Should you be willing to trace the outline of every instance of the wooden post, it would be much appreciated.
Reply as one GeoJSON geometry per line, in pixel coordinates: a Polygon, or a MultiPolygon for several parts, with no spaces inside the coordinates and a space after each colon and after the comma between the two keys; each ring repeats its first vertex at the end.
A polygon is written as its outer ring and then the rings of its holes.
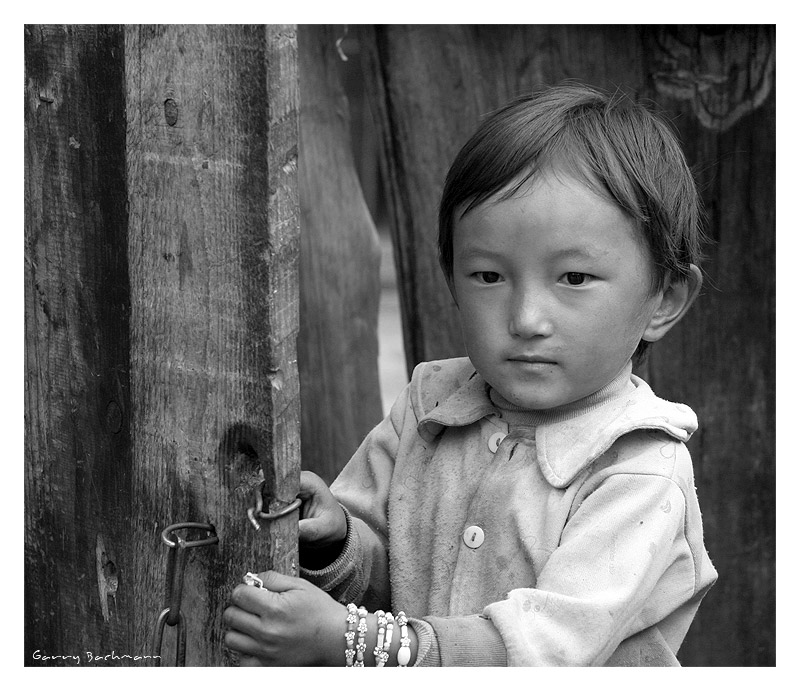
{"type": "Polygon", "coordinates": [[[373,111],[382,137],[383,167],[395,245],[409,370],[418,361],[463,354],[454,306],[442,278],[436,256],[437,203],[448,165],[482,117],[516,95],[570,78],[658,103],[679,129],[690,164],[697,169],[714,245],[708,248],[706,288],[684,323],[654,348],[643,374],[663,397],[688,403],[698,412],[701,427],[691,444],[709,551],[720,573],[679,654],[684,665],[774,665],[775,657],[775,435],[775,263],[775,26],[682,27],[678,26],[404,26],[364,27],[360,35],[368,60],[373,111]]]}
{"type": "MultiPolygon", "coordinates": [[[[298,322],[297,127],[296,51],[294,30],[288,27],[206,26],[127,27],[125,36],[128,109],[129,248],[131,291],[131,388],[134,407],[133,423],[135,550],[149,554],[166,524],[190,520],[213,523],[220,538],[219,547],[198,551],[187,567],[184,594],[191,664],[212,665],[222,660],[221,615],[230,591],[248,570],[276,569],[292,574],[296,568],[297,513],[254,531],[246,517],[262,469],[266,480],[266,511],[286,506],[297,496],[299,472],[299,391],[295,347],[298,322]]],[[[139,559],[136,580],[147,617],[136,620],[135,640],[143,646],[151,634],[153,614],[162,606],[166,550],[160,545],[155,559],[139,559]]]]}
{"type": "MultiPolygon", "coordinates": [[[[36,649],[53,656],[118,655],[103,664],[133,664],[120,655],[150,655],[154,624],[165,602],[167,548],[160,540],[161,531],[173,522],[208,522],[216,528],[220,545],[189,552],[182,603],[188,634],[187,665],[224,664],[221,615],[232,589],[248,570],[296,571],[297,512],[254,531],[247,516],[263,471],[266,512],[284,507],[296,497],[300,465],[299,390],[295,345],[298,326],[297,78],[295,29],[287,26],[77,27],[26,27],[25,337],[26,349],[26,515],[25,664],[75,664],[69,657],[47,661],[32,658],[36,649]]],[[[166,629],[163,664],[173,664],[174,633],[166,629]]]]}
{"type": "Polygon", "coordinates": [[[125,120],[121,29],[110,27],[59,27],[25,26],[25,665],[53,665],[40,657],[128,649],[130,627],[137,607],[130,580],[134,560],[128,522],[131,506],[130,396],[128,323],[130,311],[127,260],[127,228],[125,172],[125,120]]]}
{"type": "Polygon", "coordinates": [[[301,96],[300,183],[302,217],[299,361],[301,382],[303,467],[317,472],[330,484],[382,414],[378,368],[377,324],[380,295],[380,249],[376,230],[368,211],[357,176],[350,143],[348,104],[341,82],[336,40],[344,34],[344,27],[301,26],[298,33],[301,96]]]}

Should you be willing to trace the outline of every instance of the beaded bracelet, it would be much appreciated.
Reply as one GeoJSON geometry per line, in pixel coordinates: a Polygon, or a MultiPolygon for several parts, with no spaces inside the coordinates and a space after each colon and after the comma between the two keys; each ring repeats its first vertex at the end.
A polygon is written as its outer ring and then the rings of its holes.
{"type": "Polygon", "coordinates": [[[355,667],[364,667],[364,654],[366,650],[366,646],[365,639],[367,631],[367,622],[366,617],[369,615],[367,609],[363,607],[359,607],[357,611],[359,619],[357,631],[358,631],[358,638],[356,646],[356,660],[354,664],[355,667]]]}
{"type": "Polygon", "coordinates": [[[356,653],[354,646],[355,636],[355,630],[357,619],[357,606],[353,603],[349,603],[347,607],[348,612],[346,620],[347,625],[347,629],[344,635],[346,640],[345,659],[345,663],[347,667],[353,667],[356,653]]]}
{"type": "Polygon", "coordinates": [[[399,667],[406,667],[410,660],[411,655],[410,646],[410,638],[408,637],[407,626],[408,621],[405,613],[402,611],[397,614],[397,622],[400,628],[400,632],[401,636],[400,641],[400,647],[397,654],[397,662],[399,667]]]}
{"type": "Polygon", "coordinates": [[[384,666],[385,662],[388,661],[393,636],[394,618],[391,612],[387,612],[386,617],[387,621],[386,626],[386,631],[382,654],[381,657],[383,662],[378,666],[384,666]]]}
{"type": "MultiPolygon", "coordinates": [[[[397,653],[397,664],[401,667],[406,667],[410,661],[411,653],[407,627],[408,619],[403,611],[399,612],[396,619],[391,612],[377,611],[378,631],[376,645],[373,651],[377,667],[384,667],[389,658],[395,623],[400,627],[400,647],[397,653]]],[[[365,667],[364,655],[366,648],[367,621],[368,613],[366,608],[350,603],[347,607],[347,629],[344,635],[346,640],[345,659],[347,667],[365,667]],[[356,642],[356,632],[358,637],[356,642]]]]}
{"type": "Polygon", "coordinates": [[[382,610],[377,610],[376,613],[378,624],[378,630],[376,646],[373,651],[377,668],[378,667],[383,667],[389,656],[388,653],[383,651],[387,619],[386,613],[382,610]]]}

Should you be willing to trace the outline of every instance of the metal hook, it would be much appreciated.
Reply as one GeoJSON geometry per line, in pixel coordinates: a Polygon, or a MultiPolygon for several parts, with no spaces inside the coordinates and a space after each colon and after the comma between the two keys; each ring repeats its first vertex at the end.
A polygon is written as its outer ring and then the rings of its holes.
{"type": "Polygon", "coordinates": [[[256,506],[248,509],[247,514],[250,521],[256,530],[260,530],[260,525],[257,519],[271,521],[287,515],[297,509],[302,505],[302,500],[298,497],[287,506],[277,511],[269,513],[262,512],[263,504],[263,498],[262,489],[265,483],[263,481],[255,490],[256,500],[256,506]]]}
{"type": "Polygon", "coordinates": [[[199,540],[189,541],[183,541],[185,548],[191,548],[216,544],[220,541],[213,525],[207,523],[187,522],[170,525],[163,530],[161,536],[162,541],[170,548],[176,547],[176,541],[171,540],[168,536],[172,533],[178,530],[189,529],[194,529],[203,530],[209,533],[208,537],[199,540]]]}
{"type": "Polygon", "coordinates": [[[161,665],[161,648],[163,637],[164,626],[177,627],[176,666],[185,666],[186,642],[185,619],[181,609],[182,595],[184,576],[187,559],[187,549],[216,544],[220,541],[212,524],[188,522],[170,525],[161,532],[161,539],[169,548],[166,577],[165,607],[160,613],[154,630],[152,644],[157,667],[161,665]],[[174,534],[180,530],[202,530],[208,533],[207,537],[190,541],[174,534]]]}

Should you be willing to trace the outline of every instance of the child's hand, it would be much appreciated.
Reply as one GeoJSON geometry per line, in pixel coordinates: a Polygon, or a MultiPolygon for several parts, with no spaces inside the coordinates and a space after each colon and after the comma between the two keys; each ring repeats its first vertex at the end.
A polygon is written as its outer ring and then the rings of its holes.
{"type": "Polygon", "coordinates": [[[340,547],[346,537],[347,525],[344,511],[322,479],[311,471],[302,471],[300,479],[300,490],[298,495],[303,501],[299,526],[299,540],[306,547],[318,548],[331,547],[340,547]]]}
{"type": "Polygon", "coordinates": [[[263,581],[265,590],[245,584],[237,586],[232,593],[231,604],[223,613],[223,621],[229,628],[224,640],[226,647],[241,654],[240,666],[271,666],[344,665],[344,634],[347,609],[323,591],[305,580],[270,571],[258,575],[263,581]]]}

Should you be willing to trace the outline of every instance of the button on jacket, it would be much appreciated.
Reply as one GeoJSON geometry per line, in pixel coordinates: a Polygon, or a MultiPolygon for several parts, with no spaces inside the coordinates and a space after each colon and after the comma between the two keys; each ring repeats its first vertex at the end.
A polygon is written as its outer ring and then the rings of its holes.
{"type": "Polygon", "coordinates": [[[675,656],[700,602],[717,575],[704,548],[701,519],[686,442],[697,427],[696,416],[687,406],[662,400],[628,368],[611,388],[567,409],[528,425],[508,424],[490,398],[489,388],[466,357],[420,364],[388,416],[367,437],[330,489],[347,511],[348,533],[342,554],[325,570],[300,572],[340,601],[408,613],[420,640],[416,665],[528,665],[677,664],[675,656]]]}

